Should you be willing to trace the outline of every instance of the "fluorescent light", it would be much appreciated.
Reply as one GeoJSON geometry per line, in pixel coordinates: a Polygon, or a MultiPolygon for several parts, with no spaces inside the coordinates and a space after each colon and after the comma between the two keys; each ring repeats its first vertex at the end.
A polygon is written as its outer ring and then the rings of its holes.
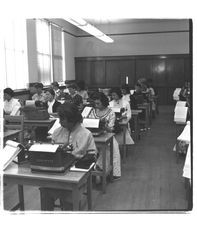
{"type": "Polygon", "coordinates": [[[114,41],[110,37],[106,35],[98,29],[81,18],[65,18],[65,20],[76,26],[81,29],[90,34],[103,41],[107,43],[113,43],[114,41]]]}

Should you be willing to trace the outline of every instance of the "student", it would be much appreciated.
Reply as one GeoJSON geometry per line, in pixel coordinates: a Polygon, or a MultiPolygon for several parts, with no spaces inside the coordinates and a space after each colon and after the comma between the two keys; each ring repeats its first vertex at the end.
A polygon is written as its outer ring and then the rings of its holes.
{"type": "Polygon", "coordinates": [[[128,85],[122,85],[121,88],[122,96],[122,100],[125,101],[129,102],[130,104],[130,91],[128,85]]]}
{"type": "Polygon", "coordinates": [[[55,91],[52,89],[48,89],[45,93],[45,97],[47,102],[48,108],[48,112],[49,114],[54,113],[56,113],[58,108],[61,104],[61,103],[56,100],[55,99],[55,91]]]}
{"type": "Polygon", "coordinates": [[[5,88],[4,91],[4,114],[13,116],[20,115],[20,111],[21,105],[18,99],[13,98],[14,94],[14,91],[10,88],[5,88]]]}
{"type": "MultiPolygon", "coordinates": [[[[109,102],[107,97],[103,92],[99,92],[94,94],[94,107],[95,107],[91,112],[88,118],[99,118],[102,123],[104,127],[104,130],[108,132],[114,132],[115,118],[116,120],[115,114],[109,106],[108,108],[109,102]]],[[[119,179],[121,175],[121,164],[120,157],[119,146],[114,136],[113,141],[113,173],[114,179],[119,179]]],[[[102,156],[100,153],[100,155],[97,162],[98,167],[102,169],[102,156]]],[[[107,155],[107,159],[108,163],[107,162],[107,167],[109,167],[110,155],[110,151],[108,147],[107,155]]]]}
{"type": "Polygon", "coordinates": [[[55,98],[56,100],[60,100],[63,96],[63,91],[60,90],[58,82],[53,82],[52,81],[51,86],[55,93],[55,98]]]}
{"type": "Polygon", "coordinates": [[[83,106],[83,100],[81,96],[77,93],[77,87],[76,83],[71,83],[68,85],[69,95],[70,96],[66,97],[66,101],[68,101],[76,105],[79,109],[80,110],[82,110],[83,106]]]}
{"type": "MultiPolygon", "coordinates": [[[[79,159],[86,155],[90,154],[95,156],[97,151],[94,141],[94,139],[90,131],[85,128],[85,127],[81,125],[82,117],[79,111],[75,105],[70,103],[64,103],[59,106],[58,111],[61,127],[57,128],[52,135],[52,139],[53,143],[63,144],[64,151],[66,151],[68,145],[71,144],[73,148],[72,153],[75,158],[79,159]]],[[[60,189],[46,188],[41,188],[42,195],[41,198],[44,205],[44,210],[51,211],[54,209],[54,204],[55,200],[59,198],[63,206],[63,210],[71,209],[70,205],[67,201],[67,195],[70,196],[70,191],[60,189]]]]}
{"type": "Polygon", "coordinates": [[[87,103],[88,95],[88,94],[85,88],[85,82],[83,81],[78,81],[77,84],[78,90],[78,94],[82,97],[84,105],[85,104],[87,103]]]}
{"type": "Polygon", "coordinates": [[[36,91],[36,93],[32,96],[32,100],[39,101],[43,103],[47,102],[46,101],[46,99],[45,94],[43,90],[43,84],[41,83],[36,83],[34,87],[35,87],[36,91]]]}
{"type": "Polygon", "coordinates": [[[138,108],[138,104],[142,104],[144,102],[144,98],[142,92],[142,88],[140,83],[136,83],[135,86],[135,90],[133,95],[131,95],[130,100],[131,109],[136,109],[138,108]]]}
{"type": "MultiPolygon", "coordinates": [[[[129,121],[131,118],[131,110],[130,105],[126,100],[125,102],[122,98],[121,90],[118,88],[113,88],[111,92],[112,100],[111,102],[110,100],[109,106],[112,107],[117,108],[124,109],[124,114],[123,112],[122,116],[128,119],[129,121]]],[[[126,131],[126,144],[129,145],[134,144],[134,142],[129,133],[130,129],[129,125],[128,124],[128,129],[126,131]]],[[[122,133],[120,133],[116,135],[116,138],[119,144],[119,145],[123,145],[123,137],[122,133]]]]}

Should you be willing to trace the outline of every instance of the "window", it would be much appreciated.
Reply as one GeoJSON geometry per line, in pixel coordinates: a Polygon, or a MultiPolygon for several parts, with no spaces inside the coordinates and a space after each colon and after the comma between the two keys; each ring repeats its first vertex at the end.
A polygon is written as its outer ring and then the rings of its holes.
{"type": "Polygon", "coordinates": [[[6,28],[4,37],[3,54],[3,64],[4,74],[3,78],[4,88],[9,87],[13,89],[22,89],[27,87],[28,81],[28,73],[27,52],[27,48],[26,25],[26,20],[20,20],[16,19],[18,20],[7,20],[6,23],[6,28]]]}
{"type": "Polygon", "coordinates": [[[42,82],[45,85],[50,84],[52,79],[51,72],[52,72],[51,61],[51,52],[50,31],[50,27],[49,23],[44,20],[36,20],[36,30],[37,46],[37,50],[38,70],[38,81],[42,82]]]}
{"type": "Polygon", "coordinates": [[[63,50],[64,52],[63,43],[64,45],[63,38],[63,33],[61,29],[60,28],[53,25],[51,26],[52,36],[52,56],[53,74],[53,81],[55,81],[60,82],[64,80],[64,65],[63,50]]]}

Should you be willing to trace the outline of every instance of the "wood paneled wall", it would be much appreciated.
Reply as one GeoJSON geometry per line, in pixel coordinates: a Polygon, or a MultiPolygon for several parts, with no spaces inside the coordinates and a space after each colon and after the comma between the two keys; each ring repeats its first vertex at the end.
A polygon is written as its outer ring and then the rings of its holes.
{"type": "Polygon", "coordinates": [[[192,78],[191,73],[191,57],[188,55],[182,54],[184,55],[177,55],[157,56],[153,55],[145,56],[133,56],[111,57],[91,57],[75,58],[75,64],[76,80],[84,80],[88,88],[103,87],[110,87],[119,86],[126,83],[126,77],[128,77],[128,83],[130,88],[134,88],[135,82],[140,78],[153,78],[153,84],[157,91],[158,91],[160,104],[173,104],[172,95],[173,92],[176,87],[182,87],[185,81],[191,81],[192,78]]]}

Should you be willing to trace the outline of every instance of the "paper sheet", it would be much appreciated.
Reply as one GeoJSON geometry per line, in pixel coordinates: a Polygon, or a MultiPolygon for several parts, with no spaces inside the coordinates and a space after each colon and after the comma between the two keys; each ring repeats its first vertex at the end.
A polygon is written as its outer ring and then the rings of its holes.
{"type": "Polygon", "coordinates": [[[55,122],[51,128],[48,132],[48,134],[53,134],[53,133],[57,128],[61,127],[59,118],[57,118],[55,122]]]}
{"type": "Polygon", "coordinates": [[[130,94],[133,95],[135,91],[136,90],[130,90],[130,94]]]}
{"type": "Polygon", "coordinates": [[[59,146],[58,144],[50,144],[42,143],[44,144],[35,143],[37,144],[33,144],[29,149],[29,151],[38,152],[49,152],[53,153],[56,152],[56,151],[59,146]]]}
{"type": "Polygon", "coordinates": [[[183,177],[191,179],[191,155],[190,157],[191,152],[190,148],[190,144],[189,144],[186,156],[186,158],[183,170],[183,177]]]}
{"type": "Polygon", "coordinates": [[[121,109],[122,108],[111,107],[111,109],[112,109],[114,113],[120,113],[121,109]]]}
{"type": "Polygon", "coordinates": [[[182,132],[178,137],[177,139],[181,141],[185,141],[187,143],[191,142],[190,141],[190,122],[187,122],[187,124],[182,132]]]}
{"type": "Polygon", "coordinates": [[[1,164],[3,165],[3,169],[5,169],[17,156],[21,150],[20,146],[19,148],[19,143],[9,140],[6,143],[5,147],[1,150],[0,154],[1,164]]]}
{"type": "Polygon", "coordinates": [[[101,120],[97,119],[91,119],[85,118],[84,120],[83,118],[83,123],[84,127],[89,128],[99,128],[99,121],[101,120]]]}
{"type": "Polygon", "coordinates": [[[85,107],[82,112],[82,116],[83,118],[87,118],[88,117],[90,113],[93,108],[91,107],[85,107]]]}

